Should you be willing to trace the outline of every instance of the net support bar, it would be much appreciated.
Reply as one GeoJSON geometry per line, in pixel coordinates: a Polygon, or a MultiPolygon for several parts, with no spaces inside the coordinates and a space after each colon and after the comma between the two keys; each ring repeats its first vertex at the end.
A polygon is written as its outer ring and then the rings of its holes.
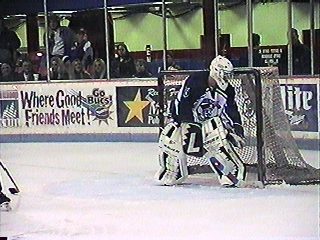
{"type": "Polygon", "coordinates": [[[238,68],[240,69],[235,69],[234,73],[237,74],[251,74],[254,76],[255,80],[255,90],[256,112],[257,142],[257,150],[258,176],[258,180],[264,183],[265,182],[266,174],[266,168],[264,153],[263,148],[264,150],[263,144],[264,146],[263,135],[263,125],[264,127],[263,118],[263,113],[262,92],[262,84],[260,71],[256,69],[246,68],[238,68]]]}

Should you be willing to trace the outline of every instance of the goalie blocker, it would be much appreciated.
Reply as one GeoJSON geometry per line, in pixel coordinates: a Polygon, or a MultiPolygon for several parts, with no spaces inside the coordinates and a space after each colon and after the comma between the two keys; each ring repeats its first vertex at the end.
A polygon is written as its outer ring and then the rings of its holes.
{"type": "Polygon", "coordinates": [[[158,182],[162,185],[172,185],[181,184],[188,176],[187,159],[187,155],[198,157],[204,156],[207,160],[210,167],[217,175],[222,186],[233,187],[263,187],[262,183],[252,182],[246,182],[245,179],[246,174],[245,167],[237,153],[230,139],[228,130],[224,128],[220,117],[215,117],[210,120],[205,121],[202,123],[181,123],[181,125],[174,123],[169,123],[162,132],[159,141],[160,150],[159,159],[160,168],[155,177],[158,182]]]}

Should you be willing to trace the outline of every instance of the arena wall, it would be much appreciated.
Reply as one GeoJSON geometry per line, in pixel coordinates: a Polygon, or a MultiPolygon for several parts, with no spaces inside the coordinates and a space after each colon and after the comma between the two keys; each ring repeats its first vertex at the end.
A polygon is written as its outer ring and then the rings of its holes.
{"type": "MultiPolygon", "coordinates": [[[[98,81],[46,82],[7,84],[2,84],[0,92],[0,142],[53,141],[157,141],[158,127],[159,122],[157,104],[158,99],[157,84],[157,78],[143,80],[139,79],[127,79],[112,81],[98,81]]],[[[319,78],[290,78],[281,80],[281,91],[285,108],[289,119],[294,137],[300,140],[318,142],[320,129],[319,116],[320,89],[319,78]]]]}

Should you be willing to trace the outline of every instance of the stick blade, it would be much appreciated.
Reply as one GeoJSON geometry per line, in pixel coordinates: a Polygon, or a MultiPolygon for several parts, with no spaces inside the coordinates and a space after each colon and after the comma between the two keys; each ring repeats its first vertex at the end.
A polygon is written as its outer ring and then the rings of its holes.
{"type": "Polygon", "coordinates": [[[16,194],[20,192],[18,189],[14,188],[9,188],[10,193],[12,194],[16,194]]]}
{"type": "Polygon", "coordinates": [[[263,183],[260,181],[241,181],[237,187],[242,188],[254,188],[263,189],[265,187],[263,183]]]}

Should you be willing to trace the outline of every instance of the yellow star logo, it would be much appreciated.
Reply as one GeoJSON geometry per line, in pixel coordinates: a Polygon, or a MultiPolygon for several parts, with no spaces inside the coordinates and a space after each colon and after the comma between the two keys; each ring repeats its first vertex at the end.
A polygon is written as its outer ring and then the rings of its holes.
{"type": "Polygon", "coordinates": [[[129,122],[132,118],[136,117],[141,121],[139,122],[143,123],[143,109],[151,102],[147,101],[142,101],[141,98],[141,94],[140,89],[139,89],[133,101],[124,101],[124,104],[129,108],[129,112],[126,120],[125,123],[129,122]]]}

